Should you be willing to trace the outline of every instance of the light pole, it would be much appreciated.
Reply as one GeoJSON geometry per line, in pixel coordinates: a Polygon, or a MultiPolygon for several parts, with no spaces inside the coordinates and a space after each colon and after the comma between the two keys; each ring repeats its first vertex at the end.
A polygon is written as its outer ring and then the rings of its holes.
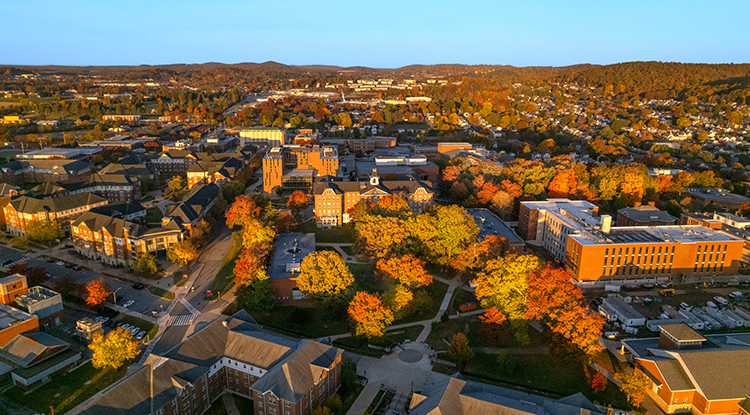
{"type": "Polygon", "coordinates": [[[123,287],[121,287],[117,288],[112,294],[113,294],[113,301],[116,306],[116,292],[120,290],[123,287]]]}

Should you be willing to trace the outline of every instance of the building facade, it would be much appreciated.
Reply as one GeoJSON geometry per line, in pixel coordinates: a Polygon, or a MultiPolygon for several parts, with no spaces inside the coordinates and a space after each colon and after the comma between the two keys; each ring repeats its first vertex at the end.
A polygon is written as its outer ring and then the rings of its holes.
{"type": "MultiPolygon", "coordinates": [[[[293,145],[289,146],[271,148],[262,160],[263,174],[263,191],[269,193],[284,187],[284,176],[293,178],[302,175],[290,173],[294,171],[313,172],[305,176],[319,177],[324,176],[339,176],[339,161],[337,148],[328,146],[304,146],[293,145]]],[[[295,180],[287,180],[293,183],[295,180]]]]}
{"type": "Polygon", "coordinates": [[[65,316],[62,297],[59,293],[42,286],[35,286],[30,289],[29,292],[19,297],[16,302],[20,308],[29,313],[37,316],[41,324],[52,324],[57,325],[64,321],[65,316]]]}
{"type": "Polygon", "coordinates": [[[108,201],[100,196],[90,193],[82,193],[47,199],[42,199],[26,196],[22,196],[14,200],[3,208],[8,232],[15,236],[26,236],[26,227],[30,222],[51,220],[59,222],[64,233],[70,233],[70,222],[87,211],[93,208],[106,205],[108,201]]]}
{"type": "Polygon", "coordinates": [[[682,282],[685,277],[709,280],[712,276],[735,275],[739,267],[744,241],[725,232],[700,226],[688,226],[632,227],[589,229],[568,237],[565,266],[579,284],[595,286],[607,283],[628,283],[663,282],[672,280],[682,282]]]}
{"type": "Polygon", "coordinates": [[[349,212],[360,200],[375,203],[383,197],[391,195],[398,195],[404,198],[413,212],[422,212],[433,203],[434,194],[431,183],[427,181],[412,180],[392,181],[380,181],[378,174],[373,174],[369,181],[355,182],[333,181],[325,179],[316,182],[313,190],[315,219],[318,226],[338,226],[348,223],[351,219],[349,212]]]}
{"type": "Polygon", "coordinates": [[[240,143],[240,147],[249,144],[255,145],[264,144],[269,148],[282,146],[286,144],[286,132],[283,128],[261,127],[244,127],[239,131],[240,143]]]}
{"type": "Polygon", "coordinates": [[[0,278],[0,303],[5,304],[10,304],[16,301],[17,298],[26,294],[29,292],[26,276],[19,274],[14,274],[6,277],[0,278]]]}
{"type": "Polygon", "coordinates": [[[616,224],[618,226],[659,226],[676,225],[677,219],[666,212],[660,210],[650,204],[648,205],[643,205],[630,208],[631,207],[622,208],[617,211],[616,224]]]}

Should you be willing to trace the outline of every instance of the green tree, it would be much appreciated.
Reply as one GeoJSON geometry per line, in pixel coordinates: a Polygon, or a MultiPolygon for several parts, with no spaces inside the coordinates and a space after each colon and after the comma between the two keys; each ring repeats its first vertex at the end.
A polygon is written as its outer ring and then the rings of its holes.
{"type": "Polygon", "coordinates": [[[232,180],[221,186],[222,194],[225,200],[229,203],[233,203],[236,197],[243,194],[245,190],[244,183],[236,180],[232,180]]]}
{"type": "Polygon", "coordinates": [[[149,253],[141,253],[133,262],[132,268],[135,274],[147,278],[151,278],[157,275],[158,269],[155,257],[149,253]]]}
{"type": "Polygon", "coordinates": [[[300,273],[296,281],[300,291],[309,295],[315,300],[326,306],[338,305],[344,302],[349,288],[354,282],[354,277],[339,254],[329,251],[318,251],[310,254],[302,260],[300,273]]]}
{"type": "Polygon", "coordinates": [[[509,354],[504,350],[501,349],[497,356],[496,361],[500,370],[505,373],[509,373],[514,372],[517,366],[517,362],[514,356],[509,354]]]}
{"type": "Polygon", "coordinates": [[[474,358],[474,354],[469,345],[469,342],[465,334],[460,332],[455,334],[454,334],[450,342],[448,354],[456,363],[460,369],[463,369],[470,360],[474,358]]]}
{"type": "Polygon", "coordinates": [[[40,243],[44,243],[50,245],[58,239],[62,238],[62,232],[60,224],[56,221],[52,220],[45,220],[43,221],[35,221],[31,222],[26,225],[26,233],[29,239],[40,243]]]}
{"type": "Polygon", "coordinates": [[[407,222],[408,233],[417,241],[417,250],[421,252],[421,256],[430,262],[440,265],[448,265],[455,258],[470,244],[476,241],[479,230],[472,216],[468,215],[464,209],[456,205],[449,206],[434,206],[429,212],[416,216],[407,222]]]}
{"type": "Polygon", "coordinates": [[[265,272],[262,273],[258,272],[258,280],[249,285],[247,288],[243,290],[243,302],[246,308],[252,311],[270,311],[274,309],[276,305],[276,295],[265,272]]]}

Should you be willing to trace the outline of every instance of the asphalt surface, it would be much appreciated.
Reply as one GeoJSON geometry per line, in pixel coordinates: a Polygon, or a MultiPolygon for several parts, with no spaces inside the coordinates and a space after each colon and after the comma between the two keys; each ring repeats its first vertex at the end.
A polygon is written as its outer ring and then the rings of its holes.
{"type": "MultiPolygon", "coordinates": [[[[116,290],[117,304],[123,304],[127,301],[132,300],[136,302],[128,309],[144,314],[149,315],[152,310],[160,311],[162,306],[166,309],[170,302],[150,294],[146,289],[140,290],[134,289],[131,283],[124,282],[105,276],[93,271],[85,269],[77,271],[52,263],[48,262],[44,259],[40,259],[29,257],[26,261],[29,267],[42,267],[46,269],[50,276],[48,281],[45,285],[53,287],[56,281],[66,276],[71,277],[76,284],[85,284],[89,282],[103,277],[114,293],[116,290]]],[[[0,257],[1,261],[10,260],[16,261],[29,255],[15,249],[4,246],[0,246],[0,257]]],[[[85,266],[85,260],[80,260],[75,264],[85,266]]]]}

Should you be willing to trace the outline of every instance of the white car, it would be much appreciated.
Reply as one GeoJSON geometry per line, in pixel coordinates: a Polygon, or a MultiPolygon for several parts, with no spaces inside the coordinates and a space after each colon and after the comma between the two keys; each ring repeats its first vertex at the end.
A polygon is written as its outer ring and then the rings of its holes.
{"type": "Polygon", "coordinates": [[[134,300],[130,300],[128,301],[122,305],[126,308],[134,304],[135,302],[134,300]]]}
{"type": "Polygon", "coordinates": [[[141,330],[141,329],[137,327],[133,327],[130,331],[133,336],[137,335],[141,330]]]}
{"type": "Polygon", "coordinates": [[[59,261],[55,263],[55,264],[59,266],[63,266],[66,264],[62,261],[59,261]]]}
{"type": "Polygon", "coordinates": [[[128,331],[133,327],[128,324],[125,324],[121,326],[120,327],[128,331]]]}
{"type": "Polygon", "coordinates": [[[137,339],[141,339],[148,333],[144,330],[140,330],[138,334],[137,335],[137,339]]]}
{"type": "Polygon", "coordinates": [[[102,322],[103,323],[107,323],[105,322],[109,321],[109,317],[100,317],[100,320],[98,320],[102,322]]]}

